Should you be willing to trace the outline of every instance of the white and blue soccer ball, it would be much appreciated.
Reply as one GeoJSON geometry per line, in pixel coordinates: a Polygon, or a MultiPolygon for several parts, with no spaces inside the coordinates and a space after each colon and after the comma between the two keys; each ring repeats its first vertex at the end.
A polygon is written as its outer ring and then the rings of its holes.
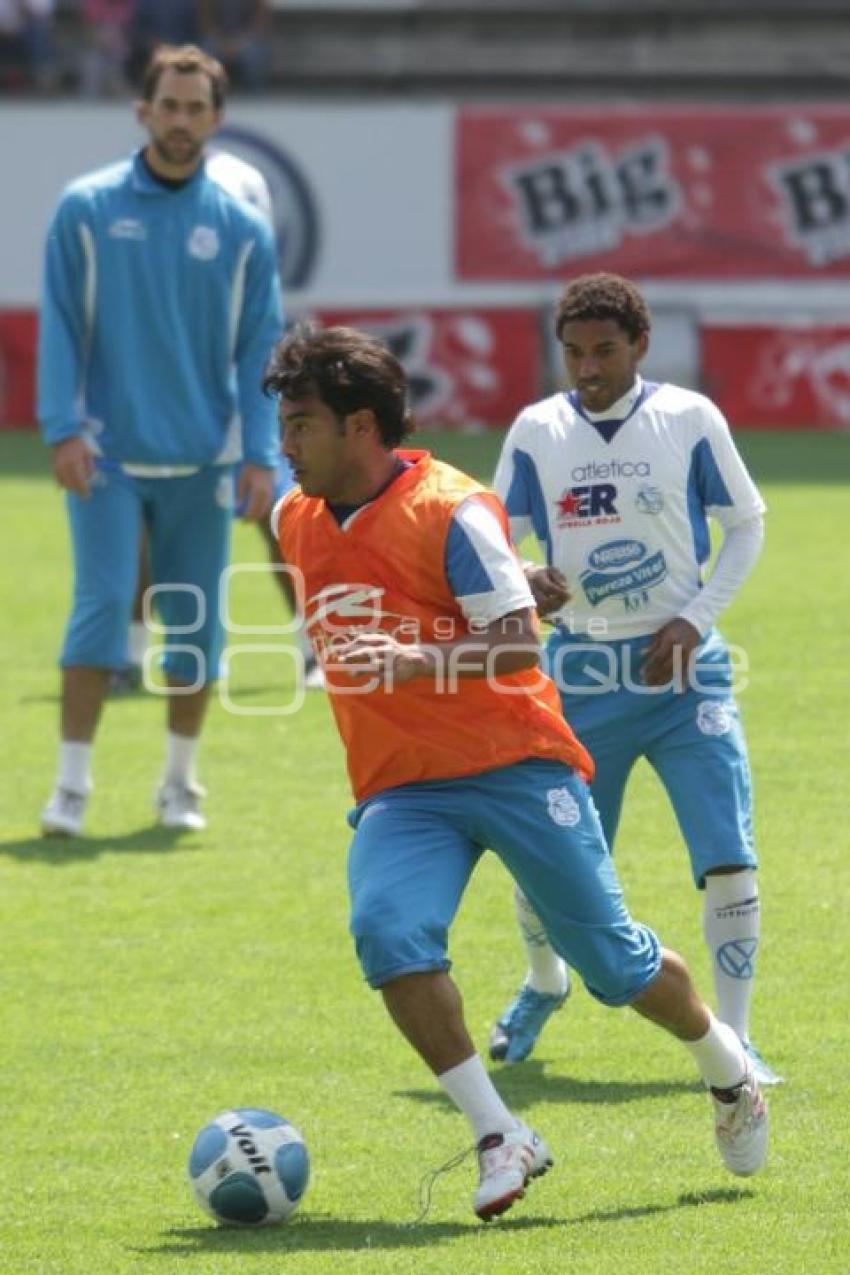
{"type": "Polygon", "coordinates": [[[285,1118],[263,1109],[241,1108],[223,1112],[200,1130],[193,1144],[188,1163],[188,1172],[194,1194],[201,1207],[219,1222],[228,1224],[265,1225],[283,1222],[293,1214],[302,1199],[309,1180],[309,1155],[302,1136],[285,1118]]]}

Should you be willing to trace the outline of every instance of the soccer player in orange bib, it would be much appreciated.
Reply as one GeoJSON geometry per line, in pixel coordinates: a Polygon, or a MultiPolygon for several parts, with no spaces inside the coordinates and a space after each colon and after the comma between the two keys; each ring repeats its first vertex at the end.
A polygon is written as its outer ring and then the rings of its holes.
{"type": "Polygon", "coordinates": [[[718,1149],[728,1169],[745,1176],[760,1169],[767,1152],[768,1112],[736,1032],[714,1018],[694,987],[684,962],[628,912],[588,788],[593,763],[564,720],[555,686],[540,670],[534,601],[508,536],[506,513],[495,496],[469,477],[423,452],[399,447],[410,426],[404,370],[379,340],[350,328],[296,328],[275,350],[263,385],[279,400],[285,452],[299,484],[276,505],[273,516],[284,560],[299,570],[305,623],[324,670],[333,711],[345,747],[356,805],[348,819],[354,830],[349,856],[351,929],[366,980],[381,993],[391,1017],[469,1123],[478,1152],[479,1180],[472,1207],[482,1220],[504,1212],[553,1161],[544,1140],[508,1110],[482,1064],[464,1022],[460,993],[449,975],[448,932],[473,869],[486,847],[498,855],[533,905],[555,950],[579,973],[591,994],[607,1006],[630,1006],[683,1041],[711,1092],[718,1149]]]}

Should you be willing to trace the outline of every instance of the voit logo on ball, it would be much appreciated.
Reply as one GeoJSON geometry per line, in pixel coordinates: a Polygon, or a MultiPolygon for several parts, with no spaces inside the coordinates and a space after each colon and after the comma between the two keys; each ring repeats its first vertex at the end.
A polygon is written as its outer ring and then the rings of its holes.
{"type": "Polygon", "coordinates": [[[281,280],[284,289],[306,288],[312,277],[317,263],[320,235],[318,210],[314,193],[304,172],[291,156],[263,135],[247,128],[227,125],[216,136],[216,145],[259,169],[268,185],[272,203],[274,229],[277,242],[281,280]]]}

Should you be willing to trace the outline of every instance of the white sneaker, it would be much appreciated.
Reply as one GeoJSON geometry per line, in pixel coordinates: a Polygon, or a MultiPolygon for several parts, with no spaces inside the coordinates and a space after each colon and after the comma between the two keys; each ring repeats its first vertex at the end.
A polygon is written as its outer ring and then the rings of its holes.
{"type": "Polygon", "coordinates": [[[490,1134],[481,1139],[477,1146],[480,1179],[473,1203],[475,1214],[484,1221],[505,1212],[518,1199],[524,1197],[525,1187],[530,1180],[545,1173],[553,1162],[547,1146],[538,1134],[523,1124],[519,1124],[517,1128],[509,1132],[490,1134]]]}
{"type": "Polygon", "coordinates": [[[305,690],[324,690],[326,686],[325,678],[323,669],[320,663],[315,658],[305,660],[305,667],[303,681],[302,685],[305,690]]]}
{"type": "Polygon", "coordinates": [[[207,825],[207,820],[200,810],[200,800],[206,796],[206,791],[200,784],[194,783],[187,785],[170,782],[161,785],[156,794],[155,804],[158,811],[160,824],[166,828],[192,830],[204,830],[207,825]]]}
{"type": "Polygon", "coordinates": [[[59,836],[78,837],[82,835],[83,822],[89,794],[58,787],[53,792],[41,815],[41,833],[46,836],[59,836]]]}
{"type": "Polygon", "coordinates": [[[764,1164],[767,1153],[769,1123],[767,1106],[752,1068],[748,1065],[744,1080],[738,1089],[727,1092],[737,1095],[733,1101],[723,1101],[717,1096],[721,1091],[711,1089],[715,1118],[715,1132],[718,1149],[727,1168],[737,1175],[746,1176],[756,1173],[764,1164]]]}

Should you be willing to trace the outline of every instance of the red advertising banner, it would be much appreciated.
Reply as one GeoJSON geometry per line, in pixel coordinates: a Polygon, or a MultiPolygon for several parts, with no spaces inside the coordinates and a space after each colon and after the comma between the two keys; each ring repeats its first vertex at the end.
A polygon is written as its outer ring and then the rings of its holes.
{"type": "Polygon", "coordinates": [[[414,309],[322,311],[320,318],[326,323],[342,323],[372,331],[385,340],[405,369],[411,389],[411,405],[418,425],[451,428],[507,427],[521,407],[541,396],[543,349],[537,313],[534,309],[414,309]]]}
{"type": "Polygon", "coordinates": [[[644,278],[829,277],[850,275],[850,107],[838,105],[762,107],[469,107],[458,112],[456,127],[456,274],[465,281],[550,280],[603,269],[644,278]]]}
{"type": "Polygon", "coordinates": [[[850,429],[850,325],[783,327],[753,324],[705,326],[700,333],[702,375],[705,392],[713,398],[734,427],[774,429],[850,429]]]}
{"type": "MultiPolygon", "coordinates": [[[[542,395],[543,347],[537,311],[530,309],[446,309],[324,310],[319,317],[326,323],[347,323],[375,332],[388,343],[404,367],[411,387],[411,404],[419,425],[452,428],[507,427],[521,407],[542,395]]],[[[17,427],[34,423],[34,371],[37,319],[35,311],[0,311],[0,427],[17,427]]]]}
{"type": "Polygon", "coordinates": [[[32,425],[35,421],[34,388],[34,374],[37,333],[37,316],[35,310],[17,311],[0,311],[0,428],[18,428],[32,425]]]}

